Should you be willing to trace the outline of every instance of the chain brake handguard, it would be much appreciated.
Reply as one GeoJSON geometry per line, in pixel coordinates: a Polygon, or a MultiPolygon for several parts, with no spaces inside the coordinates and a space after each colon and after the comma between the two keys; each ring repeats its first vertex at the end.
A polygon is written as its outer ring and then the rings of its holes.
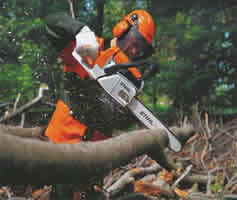
{"type": "MultiPolygon", "coordinates": [[[[96,64],[92,67],[74,50],[72,54],[87,72],[92,79],[97,80],[97,81],[105,91],[113,97],[118,103],[124,107],[128,105],[131,101],[133,97],[135,97],[137,93],[137,89],[135,85],[119,72],[115,72],[124,65],[116,65],[118,69],[114,71],[110,70],[115,64],[116,63],[112,62],[108,64],[103,68],[96,64]]],[[[128,68],[131,64],[127,64],[128,68]]]]}

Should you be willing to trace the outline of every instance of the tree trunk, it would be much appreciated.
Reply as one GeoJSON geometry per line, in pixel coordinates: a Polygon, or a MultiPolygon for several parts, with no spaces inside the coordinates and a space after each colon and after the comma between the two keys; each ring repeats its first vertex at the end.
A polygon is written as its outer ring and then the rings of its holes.
{"type": "MultiPolygon", "coordinates": [[[[0,170],[0,177],[1,183],[58,183],[85,183],[90,177],[102,175],[112,169],[118,167],[127,163],[135,157],[143,154],[147,154],[151,156],[159,162],[163,166],[170,170],[171,166],[167,161],[163,150],[167,147],[168,139],[163,130],[147,130],[135,131],[128,134],[124,134],[104,141],[92,142],[83,142],[75,144],[55,144],[51,142],[47,142],[33,139],[20,137],[8,134],[6,129],[0,126],[0,161],[1,165],[0,170]]],[[[171,130],[185,143],[186,140],[194,134],[194,129],[191,127],[186,127],[182,128],[172,128],[171,130]]]]}
{"type": "Polygon", "coordinates": [[[96,21],[97,19],[96,34],[101,37],[103,33],[104,17],[104,2],[105,4],[104,0],[96,0],[97,16],[96,21]]]}

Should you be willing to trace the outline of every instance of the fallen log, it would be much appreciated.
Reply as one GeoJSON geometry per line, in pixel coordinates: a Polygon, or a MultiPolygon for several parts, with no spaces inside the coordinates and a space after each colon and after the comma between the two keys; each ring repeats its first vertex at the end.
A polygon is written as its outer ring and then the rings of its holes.
{"type": "MultiPolygon", "coordinates": [[[[147,154],[159,163],[159,164],[167,169],[171,169],[172,165],[168,162],[164,152],[168,144],[168,138],[162,129],[154,130],[143,130],[126,133],[116,137],[107,140],[95,142],[83,142],[75,144],[55,144],[51,142],[47,142],[28,138],[24,138],[5,133],[6,130],[0,128],[0,161],[1,165],[0,170],[0,179],[2,183],[73,183],[82,183],[87,182],[88,178],[95,176],[100,176],[112,169],[118,167],[127,163],[136,157],[143,154],[147,154]]],[[[186,127],[170,129],[182,140],[183,145],[187,139],[192,136],[195,132],[194,128],[190,126],[186,127]]]]}
{"type": "Polygon", "coordinates": [[[38,138],[42,135],[43,135],[43,131],[46,129],[42,127],[25,128],[23,128],[15,126],[6,125],[0,124],[0,133],[3,134],[8,134],[17,136],[21,137],[38,138]]]}

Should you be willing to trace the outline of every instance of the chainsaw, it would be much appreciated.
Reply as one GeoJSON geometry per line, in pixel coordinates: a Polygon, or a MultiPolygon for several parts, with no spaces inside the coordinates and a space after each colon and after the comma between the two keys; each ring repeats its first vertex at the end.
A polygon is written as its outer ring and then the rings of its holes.
{"type": "MultiPolygon", "coordinates": [[[[120,74],[119,70],[137,66],[139,63],[129,63],[117,64],[112,60],[102,67],[96,64],[92,67],[74,50],[72,53],[73,56],[81,65],[87,72],[92,79],[96,80],[99,84],[111,97],[117,101],[121,106],[129,108],[129,109],[137,119],[149,129],[164,129],[169,139],[169,147],[172,151],[177,152],[181,151],[182,146],[180,142],[177,138],[161,121],[157,119],[151,111],[137,98],[138,90],[136,86],[121,73],[120,74]]],[[[154,66],[150,74],[152,74],[155,68],[154,66]]]]}

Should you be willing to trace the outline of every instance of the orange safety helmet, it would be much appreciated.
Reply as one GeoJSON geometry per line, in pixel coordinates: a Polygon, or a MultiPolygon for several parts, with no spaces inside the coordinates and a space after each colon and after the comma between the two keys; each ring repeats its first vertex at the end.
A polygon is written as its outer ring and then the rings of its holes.
{"type": "MultiPolygon", "coordinates": [[[[152,17],[147,11],[143,10],[134,10],[126,16],[117,24],[115,26],[113,29],[113,34],[117,39],[118,37],[118,47],[119,45],[120,39],[125,37],[125,35],[131,31],[131,30],[136,33],[138,39],[144,43],[142,46],[146,48],[143,50],[146,55],[147,56],[153,53],[153,50],[152,43],[155,33],[155,24],[152,17]]],[[[128,43],[126,42],[130,40],[128,37],[124,43],[128,43]]]]}

